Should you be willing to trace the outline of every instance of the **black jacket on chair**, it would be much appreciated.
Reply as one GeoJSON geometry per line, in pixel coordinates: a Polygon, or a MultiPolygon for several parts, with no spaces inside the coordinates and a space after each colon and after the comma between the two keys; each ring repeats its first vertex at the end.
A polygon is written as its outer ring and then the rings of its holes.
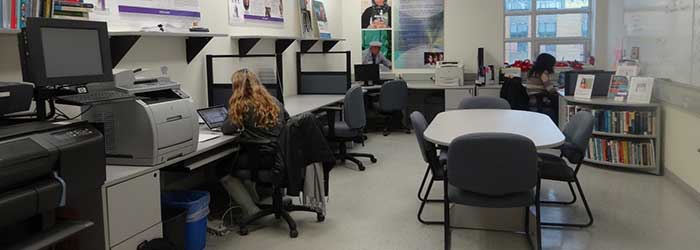
{"type": "MultiPolygon", "coordinates": [[[[286,169],[288,183],[287,194],[296,197],[303,188],[304,168],[312,163],[334,163],[335,159],[334,154],[324,136],[320,122],[312,113],[304,113],[293,117],[288,120],[279,140],[280,145],[282,149],[284,162],[286,169]]],[[[328,173],[334,164],[324,164],[325,182],[328,183],[328,173]]]]}
{"type": "Polygon", "coordinates": [[[530,100],[525,87],[522,83],[522,78],[516,77],[514,78],[510,78],[505,81],[501,89],[500,97],[506,100],[510,103],[512,109],[517,110],[529,110],[529,102],[530,100]]]}

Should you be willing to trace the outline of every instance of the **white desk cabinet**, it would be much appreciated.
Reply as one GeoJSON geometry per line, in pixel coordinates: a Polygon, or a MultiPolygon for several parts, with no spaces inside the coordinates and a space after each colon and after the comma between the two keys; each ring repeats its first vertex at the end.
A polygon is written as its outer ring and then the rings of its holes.
{"type": "MultiPolygon", "coordinates": [[[[161,222],[160,173],[157,171],[152,173],[136,177],[114,185],[107,187],[106,191],[107,195],[107,204],[109,238],[110,247],[114,247],[137,235],[150,229],[161,222]]],[[[162,227],[159,233],[150,233],[155,236],[147,239],[159,238],[162,237],[162,227]]]]}
{"type": "Polygon", "coordinates": [[[468,88],[470,89],[445,89],[445,110],[454,110],[458,109],[460,103],[465,97],[469,97],[473,96],[474,89],[472,88],[468,88]]]}

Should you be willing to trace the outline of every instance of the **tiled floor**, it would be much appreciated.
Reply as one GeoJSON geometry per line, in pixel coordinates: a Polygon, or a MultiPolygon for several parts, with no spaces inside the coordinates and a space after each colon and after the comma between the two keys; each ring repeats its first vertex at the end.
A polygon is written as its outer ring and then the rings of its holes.
{"type": "MultiPolygon", "coordinates": [[[[359,172],[351,165],[334,169],[331,174],[331,197],[326,221],[318,224],[314,214],[298,213],[291,215],[298,221],[300,234],[298,239],[289,239],[286,224],[269,219],[270,225],[243,237],[233,233],[225,237],[210,237],[207,249],[220,250],[336,250],[422,250],[443,249],[443,230],[441,226],[428,226],[420,224],[415,218],[419,203],[415,194],[425,169],[413,135],[395,133],[388,137],[371,135],[367,147],[356,150],[376,154],[380,162],[369,166],[366,172],[359,172]]],[[[581,181],[596,219],[595,224],[588,229],[544,229],[543,249],[613,249],[617,250],[700,249],[700,203],[664,177],[613,171],[584,166],[581,173],[581,181]]],[[[462,230],[453,230],[453,249],[529,249],[524,236],[504,233],[462,230]]],[[[545,219],[556,219],[561,217],[584,218],[585,213],[581,205],[570,209],[549,208],[543,210],[545,219]]],[[[542,196],[568,198],[568,186],[545,182],[542,196]]],[[[442,208],[440,204],[429,205],[425,216],[440,219],[442,208]]],[[[442,195],[439,187],[434,190],[435,195],[442,195]]]]}

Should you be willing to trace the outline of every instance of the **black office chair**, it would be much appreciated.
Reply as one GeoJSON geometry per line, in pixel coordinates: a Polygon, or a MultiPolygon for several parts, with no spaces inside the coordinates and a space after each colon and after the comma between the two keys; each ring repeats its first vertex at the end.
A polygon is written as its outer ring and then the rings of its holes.
{"type": "Polygon", "coordinates": [[[496,97],[486,96],[479,96],[475,97],[467,97],[462,100],[457,108],[461,110],[470,109],[507,109],[505,110],[511,109],[510,103],[504,99],[496,97]]]}
{"type": "Polygon", "coordinates": [[[366,118],[363,92],[361,86],[356,86],[348,90],[345,97],[342,110],[343,114],[343,121],[334,121],[333,131],[329,131],[328,127],[324,128],[329,140],[337,143],[339,152],[335,157],[343,161],[348,160],[356,164],[360,171],[364,171],[365,167],[362,162],[356,158],[361,157],[369,158],[372,163],[376,163],[377,159],[373,154],[361,153],[348,153],[346,144],[349,142],[364,142],[365,138],[363,132],[366,125],[366,118]]]}
{"type": "MultiPolygon", "coordinates": [[[[390,135],[392,122],[394,122],[398,119],[402,125],[404,118],[403,113],[407,107],[408,89],[406,82],[402,80],[395,80],[384,83],[381,88],[378,102],[372,103],[375,110],[385,117],[385,127],[382,134],[386,136],[390,135]]],[[[406,133],[410,133],[410,129],[406,129],[406,133]]]]}
{"type": "Polygon", "coordinates": [[[491,133],[484,133],[480,134],[465,135],[455,139],[450,145],[444,184],[445,191],[444,202],[444,217],[445,249],[451,249],[451,230],[449,212],[449,202],[469,206],[491,208],[510,208],[523,207],[525,216],[525,233],[531,242],[529,224],[530,206],[535,206],[537,225],[538,249],[541,249],[541,238],[540,215],[538,165],[537,150],[533,142],[525,137],[513,134],[491,133]],[[503,157],[503,152],[508,152],[508,157],[503,157]]]}
{"type": "Polygon", "coordinates": [[[584,205],[588,216],[588,222],[582,224],[568,223],[555,223],[543,222],[542,225],[551,226],[576,227],[587,227],[593,224],[594,219],[591,210],[584,194],[579,180],[577,176],[582,164],[588,148],[588,144],[592,134],[594,123],[594,116],[589,112],[579,112],[570,120],[563,132],[566,138],[565,144],[560,147],[561,152],[559,156],[543,153],[539,153],[540,161],[540,175],[542,179],[564,182],[568,184],[571,193],[573,197],[571,201],[564,202],[558,201],[542,201],[543,204],[569,205],[576,203],[577,199],[572,183],[575,183],[584,205]],[[576,164],[575,168],[571,168],[567,161],[573,164],[576,164]]]}
{"type": "Polygon", "coordinates": [[[243,219],[239,224],[239,235],[247,235],[249,232],[248,227],[251,223],[269,215],[273,215],[277,218],[283,218],[288,225],[290,238],[295,238],[299,235],[296,223],[289,213],[295,211],[302,211],[316,213],[318,222],[324,221],[325,217],[321,212],[309,207],[295,205],[290,202],[285,202],[284,197],[284,191],[288,186],[288,182],[285,177],[286,171],[279,150],[279,145],[276,143],[241,143],[241,152],[245,152],[246,158],[245,162],[239,162],[238,167],[234,172],[234,175],[239,178],[252,180],[258,184],[266,184],[271,185],[272,193],[272,205],[258,204],[262,211],[243,219]]]}
{"type": "Polygon", "coordinates": [[[443,199],[428,199],[431,190],[435,181],[443,181],[444,167],[447,161],[447,154],[442,152],[438,155],[435,145],[424,139],[424,132],[428,125],[427,121],[422,113],[415,111],[410,115],[410,119],[415,132],[416,138],[424,161],[428,164],[426,170],[425,174],[421,182],[418,192],[418,198],[421,202],[417,216],[417,219],[424,224],[442,224],[444,221],[427,221],[422,218],[422,213],[427,202],[443,202],[443,199]],[[431,178],[424,195],[422,194],[429,174],[431,175],[431,178]]]}

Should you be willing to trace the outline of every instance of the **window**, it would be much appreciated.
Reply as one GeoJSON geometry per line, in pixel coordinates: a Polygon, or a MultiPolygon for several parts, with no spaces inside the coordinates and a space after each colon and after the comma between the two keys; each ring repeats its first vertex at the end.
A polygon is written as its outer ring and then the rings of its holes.
{"type": "Polygon", "coordinates": [[[505,41],[504,45],[505,61],[511,63],[517,60],[533,59],[541,53],[550,53],[560,61],[568,61],[575,60],[584,62],[589,58],[592,45],[591,38],[592,0],[505,0],[505,41]]]}

